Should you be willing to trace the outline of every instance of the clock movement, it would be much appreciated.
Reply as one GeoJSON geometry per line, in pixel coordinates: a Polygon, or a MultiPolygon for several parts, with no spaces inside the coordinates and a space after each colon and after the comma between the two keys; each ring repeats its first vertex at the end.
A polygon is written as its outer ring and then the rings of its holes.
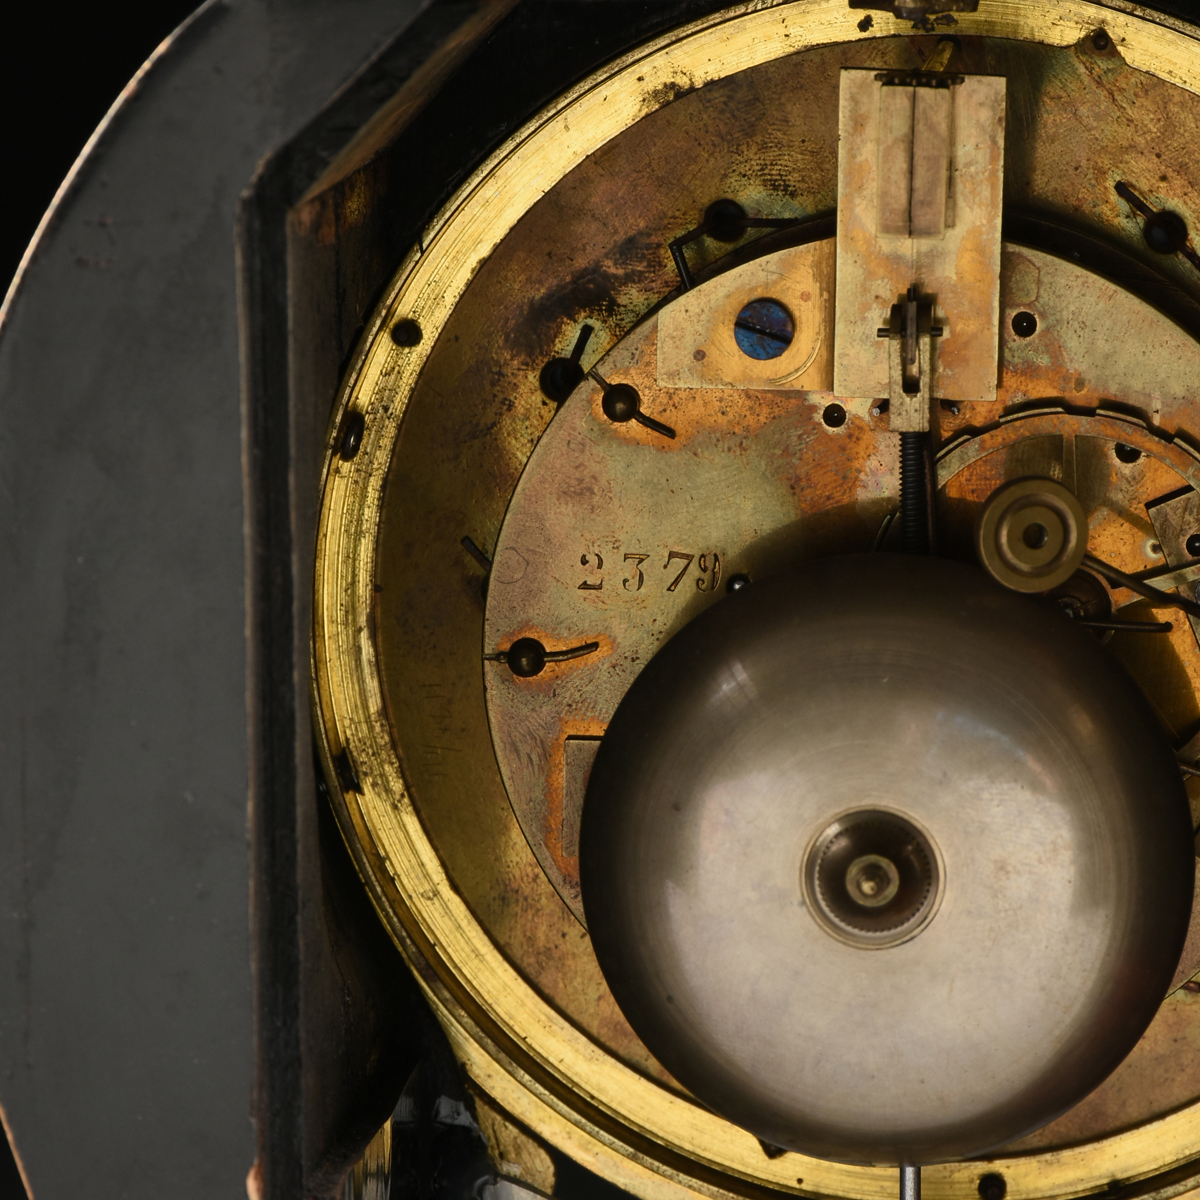
{"type": "Polygon", "coordinates": [[[1179,71],[1191,36],[1141,14],[1093,6],[927,5],[917,17],[837,2],[722,10],[637,48],[573,87],[476,170],[402,263],[360,344],[330,426],[315,567],[314,668],[322,751],[343,830],[384,920],[411,959],[469,1077],[526,1128],[638,1194],[884,1196],[921,1178],[929,1195],[970,1196],[996,1178],[1011,1195],[1070,1196],[1187,1175],[1192,1100],[1157,1070],[1193,1008],[1187,936],[1196,868],[1187,787],[1195,729],[1200,522],[1188,411],[1195,349],[1186,157],[1163,143],[1193,121],[1179,71]]]}

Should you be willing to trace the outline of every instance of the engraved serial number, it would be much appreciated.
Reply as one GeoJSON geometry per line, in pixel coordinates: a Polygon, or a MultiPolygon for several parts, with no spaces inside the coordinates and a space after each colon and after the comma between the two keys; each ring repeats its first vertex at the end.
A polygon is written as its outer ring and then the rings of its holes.
{"type": "MultiPolygon", "coordinates": [[[[676,592],[690,574],[694,574],[695,588],[700,591],[716,591],[721,578],[721,564],[718,552],[705,551],[698,555],[670,548],[661,564],[662,575],[651,564],[657,563],[657,556],[644,553],[627,553],[623,555],[621,578],[613,584],[628,592],[639,592],[648,586],[661,588],[667,592],[676,592]]],[[[580,556],[580,566],[586,570],[586,577],[577,586],[577,590],[599,591],[604,589],[604,558],[600,553],[584,553],[580,556]]]]}

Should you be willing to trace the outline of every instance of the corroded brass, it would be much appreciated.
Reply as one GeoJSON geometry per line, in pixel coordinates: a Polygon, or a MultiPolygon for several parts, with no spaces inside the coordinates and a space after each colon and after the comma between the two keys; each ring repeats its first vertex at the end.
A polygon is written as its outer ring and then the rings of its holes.
{"type": "MultiPolygon", "coordinates": [[[[1171,577],[1152,580],[1156,587],[1171,587],[1173,582],[1179,592],[1193,599],[1197,598],[1197,586],[1200,580],[1200,556],[1195,536],[1200,529],[1200,494],[1193,491],[1165,499],[1147,509],[1167,567],[1171,569],[1171,577]]],[[[1189,615],[1188,620],[1196,637],[1200,641],[1200,618],[1189,615]]]]}
{"type": "Polygon", "coordinates": [[[723,595],[727,580],[738,573],[760,578],[790,554],[837,546],[848,534],[868,545],[889,502],[890,469],[881,470],[874,498],[863,497],[861,475],[877,452],[865,423],[866,405],[851,406],[857,420],[834,426],[822,419],[831,396],[793,391],[655,387],[662,365],[659,332],[673,305],[647,320],[600,361],[602,376],[637,387],[648,410],[677,430],[673,441],[633,424],[615,425],[603,415],[601,386],[587,380],[564,405],[541,441],[514,494],[497,544],[488,590],[484,639],[488,654],[532,636],[552,651],[595,639],[600,649],[587,657],[551,664],[534,678],[519,678],[496,662],[485,664],[484,679],[495,751],[514,807],[547,874],[580,917],[575,830],[583,795],[568,756],[581,739],[598,737],[633,678],[664,641],[696,613],[723,595]],[[803,529],[795,527],[798,504],[814,513],[803,529]]]}
{"type": "MultiPolygon", "coordinates": [[[[510,503],[495,549],[483,638],[489,653],[532,635],[552,649],[571,647],[600,634],[600,654],[555,666],[530,681],[489,665],[485,675],[492,736],[513,807],[546,874],[577,916],[580,912],[575,839],[583,793],[569,759],[600,735],[631,679],[663,641],[719,595],[722,581],[740,573],[760,578],[795,558],[870,547],[898,492],[891,414],[875,416],[863,402],[837,401],[850,416],[843,426],[826,423],[829,393],[655,386],[664,369],[659,329],[703,290],[705,310],[732,313],[750,292],[735,269],[670,302],[599,361],[603,378],[633,382],[647,406],[679,431],[674,443],[603,418],[600,386],[588,381],[566,402],[534,451],[510,503]]],[[[1088,388],[1141,398],[1147,412],[1177,421],[1192,370],[1200,372],[1200,347],[1149,306],[1076,267],[1030,249],[1007,248],[1001,300],[1007,313],[1035,306],[1041,318],[1036,345],[1009,330],[1002,395],[1011,404],[1061,384],[1062,363],[1087,364],[1088,388]],[[1113,328],[1119,321],[1133,332],[1132,358],[1112,351],[1113,328]]],[[[1132,571],[1154,565],[1110,544],[1115,528],[1130,533],[1123,513],[1191,481],[1194,459],[1184,440],[1171,448],[1126,417],[1034,419],[1005,420],[984,438],[964,438],[947,448],[938,472],[943,483],[980,455],[989,474],[971,505],[981,504],[1004,480],[1039,474],[1079,487],[1094,515],[1096,553],[1132,571]],[[1167,456],[1175,470],[1157,478],[1158,493],[1129,494],[1130,481],[1147,478],[1147,464],[1122,464],[1113,449],[1127,435],[1142,455],[1167,456]]],[[[677,339],[665,356],[673,372],[689,344],[677,339]]],[[[952,511],[971,529],[979,509],[965,510],[955,496],[952,511]]],[[[833,265],[819,245],[804,248],[810,262],[833,265]]],[[[1077,539],[1063,561],[1076,561],[1085,543],[1077,539]]],[[[1117,607],[1139,599],[1119,589],[1117,607]]],[[[1142,549],[1153,540],[1143,517],[1142,549]]]]}
{"type": "MultiPolygon", "coordinates": [[[[318,726],[327,763],[345,751],[363,790],[335,795],[340,821],[379,911],[412,964],[472,1081],[529,1129],[641,1197],[760,1196],[763,1188],[871,1200],[895,1195],[894,1172],[766,1153],[756,1140],[690,1099],[635,1038],[601,978],[586,933],[538,863],[543,832],[516,819],[494,759],[484,694],[485,650],[480,566],[458,548],[465,535],[491,555],[518,478],[567,413],[542,398],[537,374],[550,358],[569,355],[584,323],[595,330],[582,366],[589,368],[678,285],[667,244],[693,227],[713,199],[731,195],[757,216],[799,219],[833,212],[837,187],[837,76],[842,67],[918,67],[936,41],[881,13],[865,31],[841,0],[733,8],[620,60],[554,104],[462,185],[403,264],[365,332],[332,420],[330,446],[349,408],[365,418],[362,446],[352,463],[329,455],[317,555],[314,649],[318,726]],[[410,317],[424,330],[419,346],[397,347],[387,331],[410,317]]],[[[1086,228],[1168,283],[1155,297],[1183,297],[1194,284],[1188,264],[1148,251],[1136,215],[1111,191],[1114,164],[1159,207],[1200,214],[1200,167],[1189,131],[1200,122],[1200,68],[1192,35],[1163,18],[1071,0],[1050,7],[994,0],[958,17],[964,69],[1009,78],[1007,206],[1086,228]],[[1090,33],[1103,25],[1112,45],[1098,52],[1090,33]]],[[[934,410],[933,441],[963,466],[945,490],[947,544],[969,536],[977,505],[1004,479],[1036,470],[1047,442],[1000,448],[1019,406],[1068,404],[1146,448],[1132,469],[1103,454],[1076,454],[1084,501],[1109,561],[1133,571],[1161,565],[1140,506],[1191,479],[1146,451],[1154,442],[1173,463],[1185,456],[1197,362],[1196,342],[1145,302],[1039,243],[1007,248],[1000,273],[1002,371],[995,404],[934,410]],[[1021,338],[1011,324],[1021,311],[1036,315],[1037,333],[1021,338]]],[[[1114,1178],[1138,1194],[1176,1195],[1189,1184],[1200,1135],[1195,1045],[1200,1045],[1200,996],[1174,991],[1131,1056],[1094,1094],[997,1163],[1012,1197],[1073,1197],[1106,1189],[1114,1178]]],[[[792,473],[796,498],[777,546],[869,548],[895,497],[894,440],[885,415],[850,402],[839,428],[822,421],[830,394],[774,392],[819,439],[853,452],[792,473]]],[[[1182,738],[1197,723],[1195,638],[1181,621],[1168,636],[1115,635],[1110,641],[1182,738]]],[[[930,1167],[923,1182],[929,1200],[975,1200],[981,1163],[930,1167]]],[[[688,251],[701,281],[729,247],[701,241],[688,251]]],[[[574,735],[571,758],[578,765],[596,728],[574,735]]],[[[578,541],[565,520],[558,534],[578,565],[578,541]]],[[[725,503],[718,485],[697,511],[725,503]]],[[[525,802],[545,805],[549,779],[525,802]]],[[[708,394],[715,417],[725,399],[717,388],[708,394]]]]}
{"type": "Polygon", "coordinates": [[[938,345],[933,394],[937,399],[990,402],[995,399],[999,265],[1005,132],[1005,79],[971,74],[940,87],[900,86],[877,78],[879,71],[845,70],[841,76],[834,390],[841,396],[875,398],[889,396],[889,343],[876,337],[892,306],[914,283],[937,300],[936,320],[945,332],[938,345]]]}

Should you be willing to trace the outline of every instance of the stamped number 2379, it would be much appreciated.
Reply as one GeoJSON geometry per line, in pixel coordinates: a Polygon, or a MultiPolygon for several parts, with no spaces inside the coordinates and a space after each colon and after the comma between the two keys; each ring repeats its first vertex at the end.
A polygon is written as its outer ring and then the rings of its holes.
{"type": "MultiPolygon", "coordinates": [[[[675,592],[693,571],[699,571],[694,581],[698,591],[715,591],[721,578],[721,564],[717,552],[705,552],[697,555],[673,549],[668,551],[661,565],[661,573],[656,569],[657,556],[640,553],[624,553],[622,560],[623,569],[620,585],[624,591],[637,592],[657,582],[664,584],[666,592],[675,592]]],[[[587,570],[587,577],[578,584],[578,590],[599,591],[604,588],[604,556],[598,553],[583,553],[579,564],[587,570]]]]}

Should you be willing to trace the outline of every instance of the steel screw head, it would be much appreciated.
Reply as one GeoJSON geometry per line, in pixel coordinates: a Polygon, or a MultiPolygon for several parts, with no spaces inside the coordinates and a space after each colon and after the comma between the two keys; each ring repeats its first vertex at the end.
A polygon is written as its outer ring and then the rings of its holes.
{"type": "Polygon", "coordinates": [[[720,199],[709,205],[705,212],[704,221],[709,225],[708,236],[719,242],[730,243],[739,239],[746,231],[745,223],[747,216],[745,209],[736,201],[731,199],[720,199]]]}
{"type": "Polygon", "coordinates": [[[339,456],[345,461],[351,461],[358,453],[365,430],[365,420],[362,413],[350,409],[344,418],[339,443],[339,456]]]}
{"type": "Polygon", "coordinates": [[[1094,50],[1100,53],[1105,53],[1111,48],[1111,39],[1109,34],[1103,29],[1097,29],[1091,36],[1091,43],[1094,50]]]}
{"type": "Polygon", "coordinates": [[[635,388],[628,384],[618,383],[607,388],[603,394],[602,408],[606,416],[615,423],[624,423],[634,418],[640,410],[640,397],[635,388]]]}
{"type": "Polygon", "coordinates": [[[1095,575],[1085,570],[1078,570],[1065,582],[1047,592],[1045,598],[1057,606],[1071,619],[1102,622],[1112,619],[1112,606],[1109,592],[1095,575]]]}
{"type": "Polygon", "coordinates": [[[520,678],[528,678],[540,674],[546,664],[546,650],[542,643],[533,638],[523,637],[513,642],[506,652],[505,661],[514,675],[520,678]]]}
{"type": "Polygon", "coordinates": [[[899,888],[900,878],[896,865],[889,859],[876,854],[866,854],[854,860],[846,871],[846,889],[852,900],[856,903],[869,908],[881,907],[893,899],[899,888]]]}
{"type": "Polygon", "coordinates": [[[551,359],[543,366],[539,375],[539,384],[544,395],[556,404],[562,405],[584,378],[584,371],[577,361],[564,357],[557,357],[551,359]]]}
{"type": "Polygon", "coordinates": [[[787,307],[779,301],[769,297],[760,297],[751,301],[740,310],[734,322],[734,339],[739,349],[750,358],[761,361],[777,358],[787,351],[795,335],[795,321],[787,307]]]}
{"type": "Polygon", "coordinates": [[[1143,226],[1143,234],[1146,244],[1154,251],[1161,254],[1176,254],[1188,244],[1188,227],[1183,218],[1170,210],[1160,210],[1147,218],[1143,226]]]}

